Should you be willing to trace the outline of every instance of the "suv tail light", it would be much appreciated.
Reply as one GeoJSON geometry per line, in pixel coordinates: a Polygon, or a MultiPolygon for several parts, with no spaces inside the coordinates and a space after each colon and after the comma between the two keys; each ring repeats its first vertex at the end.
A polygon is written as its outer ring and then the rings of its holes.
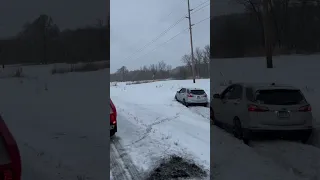
{"type": "Polygon", "coordinates": [[[110,123],[112,124],[116,124],[117,123],[116,120],[117,113],[114,105],[111,100],[110,105],[110,123]]]}
{"type": "Polygon", "coordinates": [[[11,170],[9,168],[8,170],[4,170],[1,175],[0,178],[0,180],[13,180],[13,174],[11,170]]]}
{"type": "Polygon", "coordinates": [[[301,112],[311,112],[312,110],[311,106],[309,105],[304,106],[300,107],[298,111],[301,112]]]}
{"type": "Polygon", "coordinates": [[[112,106],[110,106],[110,114],[113,114],[114,113],[113,110],[112,106]]]}
{"type": "Polygon", "coordinates": [[[266,112],[270,110],[266,107],[263,107],[255,105],[248,105],[248,111],[251,112],[266,112]]]}
{"type": "MultiPolygon", "coordinates": [[[[16,142],[14,138],[5,123],[1,116],[0,117],[0,137],[2,140],[0,139],[0,143],[3,143],[4,146],[0,147],[1,148],[5,147],[6,150],[8,154],[10,160],[7,162],[2,162],[0,166],[0,180],[20,180],[21,178],[21,160],[19,150],[16,142]]],[[[3,152],[1,152],[0,156],[4,156],[3,152]]]]}
{"type": "Polygon", "coordinates": [[[202,96],[207,97],[207,94],[205,94],[202,96]]]}
{"type": "Polygon", "coordinates": [[[116,118],[115,114],[110,114],[110,121],[112,124],[116,124],[116,118]]]}
{"type": "Polygon", "coordinates": [[[187,97],[193,97],[193,95],[192,94],[188,94],[187,97]]]}

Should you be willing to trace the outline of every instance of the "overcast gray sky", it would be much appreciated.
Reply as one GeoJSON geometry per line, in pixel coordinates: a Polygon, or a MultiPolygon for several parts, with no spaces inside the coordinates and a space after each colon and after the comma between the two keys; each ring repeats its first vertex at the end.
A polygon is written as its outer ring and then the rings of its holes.
{"type": "MultiPolygon", "coordinates": [[[[165,35],[142,51],[129,58],[134,53],[156,37],[181,18],[187,14],[187,0],[141,0],[137,1],[127,0],[111,0],[111,35],[111,67],[110,71],[113,73],[122,66],[126,66],[130,70],[138,69],[144,65],[154,64],[162,60],[173,67],[181,65],[181,57],[185,54],[190,53],[190,45],[189,32],[186,31],[154,51],[151,50],[163,43],[188,27],[188,21],[186,18],[180,23],[173,28],[165,35]]],[[[194,48],[198,47],[202,48],[210,43],[210,20],[208,19],[194,26],[193,27],[193,38],[194,48]]],[[[210,1],[206,0],[190,0],[191,9],[202,3],[205,3],[198,8],[205,7],[192,15],[192,23],[196,23],[204,19],[209,18],[210,14],[210,1]]]]}
{"type": "Polygon", "coordinates": [[[30,22],[34,20],[41,14],[47,14],[51,16],[56,24],[62,29],[69,28],[75,28],[93,24],[97,23],[96,19],[98,18],[106,20],[107,14],[107,10],[109,10],[109,7],[107,7],[107,0],[95,0],[91,1],[85,0],[2,0],[0,7],[0,38],[16,35],[22,28],[23,24],[30,22]]]}

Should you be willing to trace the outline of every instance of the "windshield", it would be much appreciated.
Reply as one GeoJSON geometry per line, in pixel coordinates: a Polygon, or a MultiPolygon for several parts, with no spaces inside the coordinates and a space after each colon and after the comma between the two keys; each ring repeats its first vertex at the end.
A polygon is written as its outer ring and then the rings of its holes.
{"type": "Polygon", "coordinates": [[[191,94],[197,95],[201,95],[205,94],[205,91],[203,90],[191,90],[191,94]]]}
{"type": "Polygon", "coordinates": [[[292,105],[299,104],[305,100],[302,94],[299,90],[292,90],[282,89],[278,89],[276,90],[260,90],[256,92],[256,96],[255,100],[260,103],[262,104],[277,105],[292,105]]]}

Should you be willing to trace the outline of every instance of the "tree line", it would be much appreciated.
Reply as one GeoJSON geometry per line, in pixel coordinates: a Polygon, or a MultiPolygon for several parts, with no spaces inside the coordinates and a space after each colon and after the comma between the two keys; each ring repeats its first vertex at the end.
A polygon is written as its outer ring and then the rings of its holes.
{"type": "MultiPolygon", "coordinates": [[[[320,51],[320,2],[317,0],[274,0],[269,1],[272,35],[273,53],[274,55],[285,54],[312,54],[320,51]]],[[[239,13],[219,16],[211,18],[211,58],[229,58],[253,56],[262,56],[265,54],[264,45],[264,20],[262,4],[262,0],[230,0],[241,5],[245,8],[245,13],[239,13]]]]}
{"type": "Polygon", "coordinates": [[[60,63],[65,63],[88,62],[110,60],[110,24],[99,19],[92,25],[76,29],[72,29],[60,30],[59,26],[55,23],[50,15],[42,14],[33,21],[25,24],[20,32],[16,36],[4,39],[0,39],[0,64],[37,64],[60,63]]]}
{"type": "MultiPolygon", "coordinates": [[[[135,70],[130,70],[125,66],[123,66],[116,71],[116,72],[111,74],[110,79],[112,81],[138,81],[145,80],[166,79],[170,78],[179,79],[187,79],[192,77],[192,61],[191,54],[186,54],[181,57],[181,61],[184,65],[172,68],[172,66],[167,64],[163,61],[158,62],[158,63],[147,66],[143,66],[139,69],[135,70]]],[[[194,54],[195,69],[195,73],[198,78],[210,78],[210,46],[206,45],[203,49],[199,48],[199,47],[195,49],[194,54]]]]}

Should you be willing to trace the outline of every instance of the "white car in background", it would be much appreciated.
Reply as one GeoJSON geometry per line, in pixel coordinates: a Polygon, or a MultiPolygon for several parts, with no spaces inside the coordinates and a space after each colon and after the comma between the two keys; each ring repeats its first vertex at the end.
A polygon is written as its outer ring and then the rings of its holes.
{"type": "Polygon", "coordinates": [[[203,89],[197,88],[182,88],[176,93],[175,98],[176,100],[182,103],[187,107],[190,105],[198,105],[207,106],[208,104],[208,98],[206,93],[203,89]]]}

